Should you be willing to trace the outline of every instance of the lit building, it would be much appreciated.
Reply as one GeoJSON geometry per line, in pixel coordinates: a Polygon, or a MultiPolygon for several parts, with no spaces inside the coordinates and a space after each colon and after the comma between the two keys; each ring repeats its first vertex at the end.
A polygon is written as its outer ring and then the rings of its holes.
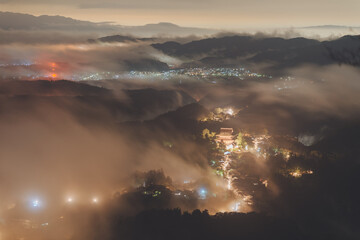
{"type": "Polygon", "coordinates": [[[225,144],[226,146],[230,145],[234,143],[234,139],[235,137],[233,135],[233,128],[221,128],[220,130],[220,134],[216,135],[216,142],[225,144]]]}

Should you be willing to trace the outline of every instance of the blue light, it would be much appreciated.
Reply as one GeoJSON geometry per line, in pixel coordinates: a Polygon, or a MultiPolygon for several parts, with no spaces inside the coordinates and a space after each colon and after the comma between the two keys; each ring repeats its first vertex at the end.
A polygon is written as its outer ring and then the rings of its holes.
{"type": "Polygon", "coordinates": [[[205,188],[201,188],[198,190],[199,198],[202,199],[206,199],[207,195],[207,190],[205,188]]]}

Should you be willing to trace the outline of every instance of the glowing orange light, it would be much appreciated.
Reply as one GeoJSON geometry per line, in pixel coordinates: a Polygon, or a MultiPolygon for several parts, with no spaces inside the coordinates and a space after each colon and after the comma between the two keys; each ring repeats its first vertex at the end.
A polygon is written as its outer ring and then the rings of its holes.
{"type": "Polygon", "coordinates": [[[52,74],[51,75],[52,78],[56,78],[57,76],[58,75],[54,73],[52,74]]]}

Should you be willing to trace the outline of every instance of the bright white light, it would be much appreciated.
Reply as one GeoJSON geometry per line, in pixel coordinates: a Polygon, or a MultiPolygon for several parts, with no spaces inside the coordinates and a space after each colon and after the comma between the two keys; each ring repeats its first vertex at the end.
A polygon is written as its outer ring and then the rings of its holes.
{"type": "Polygon", "coordinates": [[[200,188],[198,191],[198,192],[200,199],[206,199],[207,195],[207,190],[204,188],[200,188]]]}
{"type": "Polygon", "coordinates": [[[67,202],[70,203],[74,202],[73,201],[73,199],[74,198],[71,197],[67,198],[67,202]]]}
{"type": "Polygon", "coordinates": [[[229,108],[231,109],[228,109],[226,113],[230,115],[233,115],[234,113],[233,109],[229,108]]]}
{"type": "Polygon", "coordinates": [[[229,190],[231,190],[231,179],[228,179],[227,188],[229,190]]]}
{"type": "Polygon", "coordinates": [[[36,208],[40,206],[40,201],[39,200],[35,200],[33,201],[32,202],[32,206],[36,208]]]}
{"type": "Polygon", "coordinates": [[[236,202],[231,208],[231,210],[236,212],[240,210],[240,202],[236,202]]]}
{"type": "Polygon", "coordinates": [[[226,149],[229,150],[234,148],[235,147],[231,144],[230,144],[226,146],[226,149]]]}
{"type": "Polygon", "coordinates": [[[98,198],[93,198],[92,201],[94,203],[98,203],[98,198]]]}

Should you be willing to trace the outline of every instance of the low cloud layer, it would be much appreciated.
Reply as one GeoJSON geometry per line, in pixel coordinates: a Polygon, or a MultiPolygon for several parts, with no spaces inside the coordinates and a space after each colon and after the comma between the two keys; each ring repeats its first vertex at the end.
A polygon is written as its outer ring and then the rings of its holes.
{"type": "Polygon", "coordinates": [[[179,60],[169,57],[154,49],[146,44],[138,43],[90,44],[86,43],[56,44],[58,45],[46,44],[24,45],[22,44],[0,45],[0,64],[2,64],[2,78],[11,77],[29,78],[32,76],[38,79],[45,78],[53,71],[57,78],[66,79],[81,79],[92,74],[102,74],[103,78],[106,78],[106,72],[121,73],[131,70],[160,70],[168,68],[167,64],[179,63],[179,60]]]}
{"type": "MultiPolygon", "coordinates": [[[[58,107],[52,103],[34,99],[30,99],[28,104],[21,104],[21,99],[11,99],[2,99],[2,107],[3,111],[0,124],[1,160],[1,175],[2,181],[0,189],[5,204],[20,201],[28,201],[34,198],[43,198],[49,205],[53,200],[54,204],[61,202],[68,194],[73,195],[81,199],[96,194],[109,199],[113,193],[129,186],[128,179],[137,171],[148,171],[152,169],[162,169],[177,182],[182,182],[186,180],[195,180],[210,174],[206,166],[206,160],[199,155],[198,162],[188,162],[177,155],[172,153],[148,136],[142,142],[131,137],[132,132],[124,130],[116,130],[116,126],[108,123],[104,126],[80,123],[75,115],[58,107]]],[[[194,154],[197,150],[189,148],[189,154],[194,154]]],[[[181,145],[181,139],[176,143],[181,145]]]]}

